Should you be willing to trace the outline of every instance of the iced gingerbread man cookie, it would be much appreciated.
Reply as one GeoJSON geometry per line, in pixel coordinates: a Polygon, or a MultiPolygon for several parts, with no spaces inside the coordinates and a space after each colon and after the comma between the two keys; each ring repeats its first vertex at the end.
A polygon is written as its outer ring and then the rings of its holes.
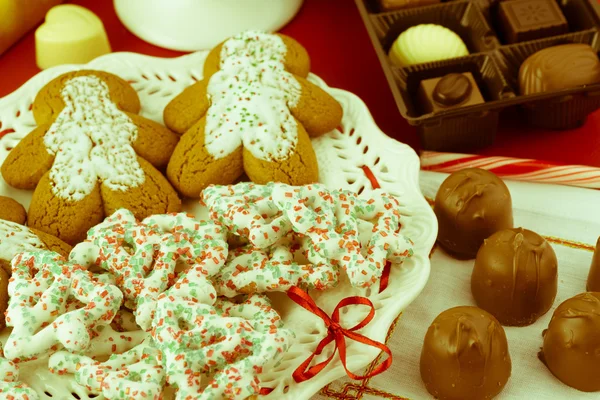
{"type": "Polygon", "coordinates": [[[181,203],[176,192],[158,169],[165,168],[179,137],[162,126],[138,115],[140,104],[136,91],[126,82],[113,74],[98,71],[82,70],[61,75],[48,83],[37,95],[33,104],[33,113],[38,126],[22,140],[9,154],[0,169],[7,184],[20,189],[35,189],[29,210],[29,226],[60,238],[71,245],[83,240],[89,228],[101,222],[105,216],[120,208],[128,208],[139,218],[159,213],[180,211],[181,203]]]}
{"type": "Polygon", "coordinates": [[[173,185],[185,196],[198,198],[202,189],[211,184],[231,184],[245,172],[252,181],[259,183],[274,181],[297,185],[315,182],[318,177],[318,164],[309,138],[334,130],[342,120],[342,107],[333,97],[306,79],[310,69],[310,59],[305,49],[294,40],[284,35],[255,32],[245,32],[226,41],[211,51],[204,64],[204,79],[187,88],[167,105],[164,112],[164,123],[172,130],[183,135],[168,164],[167,174],[173,185]]]}

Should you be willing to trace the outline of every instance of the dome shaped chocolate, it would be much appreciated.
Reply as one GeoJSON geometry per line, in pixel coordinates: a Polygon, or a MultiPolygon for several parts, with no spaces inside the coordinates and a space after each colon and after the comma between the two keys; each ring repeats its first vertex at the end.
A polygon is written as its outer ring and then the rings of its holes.
{"type": "Polygon", "coordinates": [[[472,400],[491,399],[502,391],[510,376],[512,365],[504,330],[497,320],[487,312],[476,307],[456,307],[442,312],[433,322],[426,333],[420,360],[420,371],[422,379],[427,389],[435,398],[443,400],[472,400]]]}
{"type": "Polygon", "coordinates": [[[471,279],[471,289],[477,305],[495,316],[503,325],[514,326],[523,326],[530,325],[547,312],[553,304],[557,291],[557,259],[554,251],[547,241],[536,233],[522,228],[515,228],[497,232],[485,240],[477,255],[471,279]]]}
{"type": "Polygon", "coordinates": [[[434,210],[439,223],[438,243],[447,251],[461,258],[474,258],[483,241],[496,231],[513,227],[512,203],[510,193],[503,181],[491,172],[475,168],[469,168],[451,174],[441,185],[436,196],[434,210]]]}
{"type": "Polygon", "coordinates": [[[555,311],[547,329],[544,333],[543,349],[540,357],[555,376],[564,383],[576,389],[587,392],[600,391],[600,292],[589,292],[578,295],[563,302],[555,311]]]}

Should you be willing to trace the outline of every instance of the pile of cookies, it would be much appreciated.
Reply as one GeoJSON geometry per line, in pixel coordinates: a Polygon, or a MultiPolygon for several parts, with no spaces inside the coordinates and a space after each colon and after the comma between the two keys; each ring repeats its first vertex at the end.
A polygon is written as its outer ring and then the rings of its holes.
{"type": "Polygon", "coordinates": [[[210,186],[202,192],[202,200],[210,210],[211,221],[199,221],[183,213],[155,215],[139,221],[131,211],[122,208],[88,231],[86,241],[78,244],[65,256],[47,249],[35,232],[14,222],[2,221],[6,226],[20,227],[19,235],[28,235],[29,241],[14,247],[14,235],[8,233],[0,241],[1,252],[13,251],[5,325],[13,329],[3,349],[1,393],[36,398],[34,391],[19,381],[19,364],[31,360],[48,358],[48,368],[55,374],[74,374],[75,380],[92,393],[101,393],[109,399],[124,399],[143,394],[150,398],[160,398],[167,385],[177,390],[177,398],[218,398],[243,399],[261,392],[259,376],[265,366],[276,364],[293,343],[294,334],[284,327],[281,318],[273,308],[266,293],[287,290],[292,286],[322,290],[334,287],[343,271],[353,286],[364,287],[379,282],[385,263],[398,264],[412,254],[412,242],[402,234],[397,200],[379,190],[358,196],[343,190],[330,191],[318,184],[297,187],[279,183],[263,185],[240,183],[233,186],[210,186]]]}
{"type": "MultiPolygon", "coordinates": [[[[446,310],[435,318],[425,335],[420,362],[420,373],[427,390],[437,399],[479,398],[491,399],[500,393],[510,378],[512,370],[510,347],[503,326],[520,327],[532,325],[553,307],[558,291],[558,260],[552,247],[542,236],[528,229],[513,227],[513,212],[510,192],[502,180],[491,172],[476,168],[468,168],[453,173],[444,180],[437,193],[434,210],[439,223],[438,244],[448,253],[458,259],[475,259],[470,282],[473,299],[478,307],[462,306],[446,310]]],[[[547,329],[539,332],[543,338],[542,349],[538,356],[545,366],[562,382],[581,391],[591,392],[600,390],[600,358],[598,352],[600,341],[600,295],[595,280],[600,251],[598,245],[587,285],[587,291],[566,300],[556,308],[547,329]]]]}
{"type": "Polygon", "coordinates": [[[185,214],[156,215],[139,222],[130,211],[121,209],[90,230],[86,240],[73,248],[68,257],[43,249],[25,251],[13,257],[6,323],[12,330],[3,348],[5,371],[0,391],[14,396],[26,394],[36,399],[32,390],[19,382],[18,364],[30,360],[48,357],[48,369],[57,374],[73,373],[76,381],[93,393],[101,393],[109,399],[128,399],[143,394],[149,398],[160,398],[167,383],[177,390],[177,398],[221,398],[244,399],[259,392],[258,374],[267,362],[276,363],[291,345],[293,334],[283,327],[281,319],[263,294],[250,294],[230,300],[218,297],[211,280],[223,267],[227,258],[226,231],[213,222],[199,222],[185,214]]]}
{"type": "Polygon", "coordinates": [[[54,374],[73,374],[75,381],[92,393],[111,399],[162,398],[166,387],[176,392],[176,399],[245,399],[260,393],[259,375],[265,365],[276,365],[293,343],[293,333],[286,328],[265,293],[297,287],[322,290],[336,286],[341,272],[346,271],[355,286],[376,284],[386,263],[398,263],[412,254],[410,239],[402,237],[396,200],[382,193],[370,198],[340,191],[330,192],[318,183],[318,164],[309,138],[334,130],[342,120],[342,107],[333,97],[307,80],[311,63],[305,48],[287,36],[247,31],[220,44],[209,54],[204,67],[204,79],[187,88],[168,104],[164,112],[165,126],[140,116],[141,103],[134,89],[120,77],[103,71],[83,70],[62,74],[45,85],[34,99],[32,110],[37,125],[8,155],[1,167],[2,178],[13,188],[34,190],[28,213],[12,199],[0,197],[0,311],[10,334],[0,353],[0,394],[9,398],[37,399],[38,394],[19,379],[20,366],[31,361],[44,363],[54,374]],[[202,198],[211,208],[212,221],[199,221],[181,212],[182,197],[202,198]],[[245,177],[255,182],[223,187],[245,177]],[[314,220],[302,220],[302,212],[312,213],[314,220]]]}
{"type": "Polygon", "coordinates": [[[334,130],[342,120],[342,107],[333,97],[306,79],[310,70],[310,59],[305,49],[294,40],[286,36],[256,32],[245,32],[224,42],[211,51],[204,66],[204,79],[187,88],[167,105],[163,114],[166,127],[138,115],[141,107],[137,94],[128,82],[111,73],[89,70],[74,71],[58,76],[43,87],[34,100],[32,110],[37,126],[8,155],[1,167],[2,178],[13,188],[34,190],[29,210],[29,226],[74,245],[84,240],[87,231],[120,208],[130,209],[139,220],[151,215],[181,211],[180,195],[197,198],[202,190],[212,184],[232,184],[245,173],[250,180],[262,184],[275,181],[297,186],[318,181],[318,164],[309,138],[334,130]]]}

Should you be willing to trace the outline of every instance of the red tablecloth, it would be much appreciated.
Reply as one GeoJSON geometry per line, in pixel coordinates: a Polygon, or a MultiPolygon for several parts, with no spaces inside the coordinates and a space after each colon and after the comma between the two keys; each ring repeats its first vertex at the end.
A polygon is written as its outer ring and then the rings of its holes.
{"type": "MultiPolygon", "coordinates": [[[[325,79],[329,85],[353,92],[364,100],[382,130],[396,139],[417,147],[416,131],[406,123],[399,113],[363,24],[352,0],[307,0],[297,17],[282,31],[300,41],[309,51],[313,64],[313,72],[325,79]]],[[[532,158],[565,163],[600,166],[600,111],[591,116],[584,127],[574,130],[557,132],[531,129],[520,123],[516,115],[504,114],[495,145],[480,152],[484,154],[532,158]]],[[[163,57],[171,57],[182,54],[156,47],[142,41],[129,32],[118,20],[110,0],[77,0],[69,2],[84,6],[96,13],[103,20],[114,51],[127,51],[163,57]]],[[[35,52],[34,35],[30,33],[0,57],[0,97],[10,93],[39,71],[35,64],[35,52]]]]}

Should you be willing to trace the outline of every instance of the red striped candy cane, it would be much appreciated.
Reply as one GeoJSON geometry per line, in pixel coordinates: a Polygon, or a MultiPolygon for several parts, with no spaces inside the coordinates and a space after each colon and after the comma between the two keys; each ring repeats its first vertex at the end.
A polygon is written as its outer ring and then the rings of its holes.
{"type": "Polygon", "coordinates": [[[507,157],[444,153],[426,151],[421,153],[421,170],[450,173],[467,168],[480,168],[488,170],[505,179],[532,182],[558,184],[596,189],[600,189],[600,168],[577,165],[565,165],[531,159],[522,159],[507,157]]]}

